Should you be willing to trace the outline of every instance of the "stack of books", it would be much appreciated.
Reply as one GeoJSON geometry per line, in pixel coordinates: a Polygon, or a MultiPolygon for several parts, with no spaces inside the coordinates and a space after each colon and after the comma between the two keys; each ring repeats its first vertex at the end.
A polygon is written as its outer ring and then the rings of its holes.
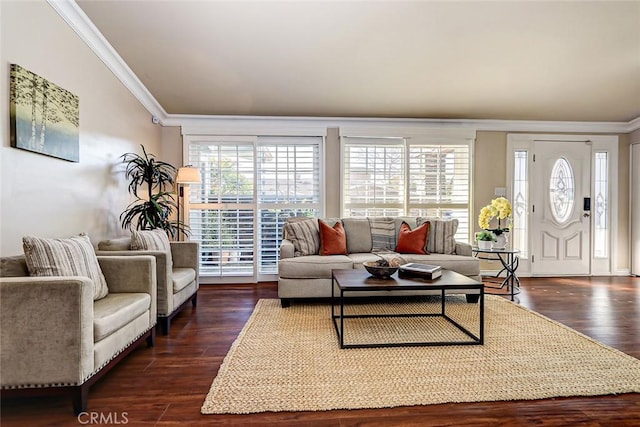
{"type": "Polygon", "coordinates": [[[419,278],[429,280],[433,280],[441,277],[442,273],[442,267],[440,266],[427,264],[415,263],[410,263],[399,266],[399,277],[404,278],[419,278]]]}

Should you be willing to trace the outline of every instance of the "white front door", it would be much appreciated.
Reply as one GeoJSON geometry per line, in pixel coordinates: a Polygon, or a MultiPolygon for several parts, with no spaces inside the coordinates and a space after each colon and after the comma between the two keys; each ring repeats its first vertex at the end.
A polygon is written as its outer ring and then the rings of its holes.
{"type": "Polygon", "coordinates": [[[590,275],[590,212],[584,209],[585,198],[590,197],[591,155],[591,143],[585,142],[535,141],[533,149],[534,156],[531,191],[533,204],[532,215],[532,275],[590,275]]]}

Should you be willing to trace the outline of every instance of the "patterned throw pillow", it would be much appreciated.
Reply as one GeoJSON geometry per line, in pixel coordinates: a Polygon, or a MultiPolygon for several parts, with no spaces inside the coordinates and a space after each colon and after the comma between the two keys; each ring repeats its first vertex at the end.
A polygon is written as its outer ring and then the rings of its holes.
{"type": "Polygon", "coordinates": [[[396,246],[395,229],[395,222],[393,218],[389,217],[371,217],[369,220],[371,229],[372,241],[372,252],[393,251],[396,246]]]}
{"type": "Polygon", "coordinates": [[[108,288],[103,274],[101,270],[93,247],[88,236],[80,234],[80,236],[63,239],[50,239],[27,236],[23,237],[23,247],[28,270],[31,276],[79,276],[88,277],[94,282],[94,300],[100,299],[108,295],[108,288]]]}
{"type": "Polygon", "coordinates": [[[427,243],[427,237],[429,233],[430,223],[428,222],[425,223],[412,230],[406,222],[402,222],[398,238],[398,243],[394,251],[401,254],[429,254],[429,252],[425,250],[427,243]]]}
{"type": "Polygon", "coordinates": [[[161,229],[156,229],[152,230],[133,230],[131,237],[131,250],[153,250],[166,252],[169,260],[169,266],[172,267],[171,248],[169,239],[165,231],[161,229]]]}
{"type": "Polygon", "coordinates": [[[318,255],[320,245],[320,240],[317,220],[313,219],[296,220],[292,218],[284,226],[284,236],[294,244],[294,256],[318,255]]]}
{"type": "Polygon", "coordinates": [[[454,254],[456,246],[455,236],[459,223],[458,219],[447,220],[443,220],[435,218],[418,218],[418,224],[420,224],[428,221],[430,224],[430,230],[427,243],[427,251],[431,253],[450,254],[454,254]]]}
{"type": "Polygon", "coordinates": [[[161,229],[155,229],[153,230],[144,230],[140,231],[136,230],[132,230],[131,241],[131,250],[158,250],[171,252],[170,242],[165,231],[161,229]]]}
{"type": "Polygon", "coordinates": [[[341,222],[336,222],[334,226],[331,227],[323,221],[319,219],[320,243],[320,255],[326,256],[327,255],[347,255],[347,247],[346,234],[343,226],[341,222]]]}

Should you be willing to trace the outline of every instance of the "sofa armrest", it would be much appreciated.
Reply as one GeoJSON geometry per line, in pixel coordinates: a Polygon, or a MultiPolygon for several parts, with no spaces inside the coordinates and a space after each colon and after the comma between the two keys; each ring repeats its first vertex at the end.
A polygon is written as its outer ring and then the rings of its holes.
{"type": "Polygon", "coordinates": [[[455,254],[463,256],[472,256],[472,247],[470,244],[462,242],[457,242],[456,240],[455,254]]]}
{"type": "Polygon", "coordinates": [[[150,319],[150,325],[156,324],[157,308],[157,279],[156,258],[150,255],[124,256],[110,256],[98,256],[98,260],[106,281],[110,293],[123,293],[132,292],[147,293],[151,296],[150,319]]]}
{"type": "Polygon", "coordinates": [[[282,239],[281,245],[280,248],[280,259],[291,258],[293,259],[295,250],[294,246],[292,242],[286,239],[282,239]]]}
{"type": "Polygon", "coordinates": [[[93,339],[93,283],[89,278],[76,276],[66,277],[16,277],[0,279],[0,364],[2,368],[1,387],[18,387],[28,385],[58,385],[65,384],[78,385],[83,383],[94,370],[93,339]]]}

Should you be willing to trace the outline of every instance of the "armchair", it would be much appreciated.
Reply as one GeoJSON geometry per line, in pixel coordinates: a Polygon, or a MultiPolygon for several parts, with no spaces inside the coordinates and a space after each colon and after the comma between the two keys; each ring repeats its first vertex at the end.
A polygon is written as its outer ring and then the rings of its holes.
{"type": "Polygon", "coordinates": [[[199,288],[199,244],[195,242],[170,242],[171,253],[155,250],[131,250],[131,237],[122,237],[99,242],[97,255],[122,256],[152,255],[156,258],[157,278],[157,317],[163,336],[169,333],[171,320],[177,314],[191,301],[192,307],[197,307],[197,292],[199,288]]]}
{"type": "Polygon", "coordinates": [[[109,290],[107,297],[94,301],[94,284],[90,278],[79,276],[47,277],[29,277],[24,256],[0,258],[0,361],[2,368],[0,383],[3,398],[67,392],[73,394],[73,407],[76,414],[86,411],[89,388],[145,339],[149,347],[154,345],[156,317],[156,271],[155,258],[150,256],[120,257],[97,257],[109,290]]]}

